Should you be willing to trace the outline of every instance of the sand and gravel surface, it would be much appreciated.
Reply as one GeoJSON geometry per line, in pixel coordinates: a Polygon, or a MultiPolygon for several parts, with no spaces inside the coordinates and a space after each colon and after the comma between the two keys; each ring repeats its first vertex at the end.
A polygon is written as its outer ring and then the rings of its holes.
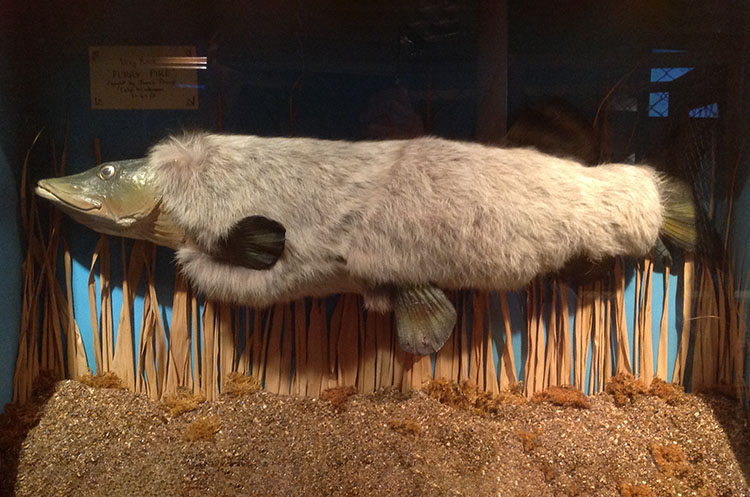
{"type": "Polygon", "coordinates": [[[388,390],[365,396],[340,390],[322,399],[286,397],[260,392],[222,396],[220,400],[174,409],[125,390],[93,387],[71,380],[54,383],[46,395],[38,397],[39,410],[10,408],[0,422],[0,490],[5,495],[32,496],[294,496],[557,496],[750,496],[750,432],[747,415],[734,399],[718,395],[636,396],[616,404],[612,395],[603,394],[587,399],[588,407],[568,407],[556,404],[554,397],[529,403],[513,395],[500,402],[459,400],[460,388],[454,386],[450,395],[435,389],[404,394],[388,390]]]}

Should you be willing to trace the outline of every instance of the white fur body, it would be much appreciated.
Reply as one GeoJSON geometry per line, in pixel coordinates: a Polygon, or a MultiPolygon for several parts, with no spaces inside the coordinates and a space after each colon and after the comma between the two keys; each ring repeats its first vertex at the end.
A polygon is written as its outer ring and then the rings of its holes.
{"type": "Polygon", "coordinates": [[[506,149],[429,137],[398,141],[351,142],[308,139],[198,134],[170,138],[152,148],[147,167],[156,191],[162,195],[162,206],[196,244],[178,249],[177,260],[193,285],[214,298],[261,306],[304,296],[349,291],[362,293],[368,306],[382,311],[390,308],[390,288],[429,283],[445,289],[472,288],[509,290],[521,288],[537,276],[560,269],[571,257],[585,255],[594,260],[615,255],[643,255],[653,247],[663,224],[664,210],[660,175],[649,167],[614,164],[590,167],[528,149],[506,149]],[[241,218],[258,214],[276,220],[286,227],[286,251],[270,270],[258,271],[225,264],[207,255],[241,218]]]}

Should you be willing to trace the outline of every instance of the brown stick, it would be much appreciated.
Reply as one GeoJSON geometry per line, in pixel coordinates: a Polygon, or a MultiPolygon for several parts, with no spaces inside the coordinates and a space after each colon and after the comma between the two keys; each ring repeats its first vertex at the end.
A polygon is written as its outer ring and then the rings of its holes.
{"type": "Polygon", "coordinates": [[[517,382],[514,354],[513,347],[509,308],[507,300],[507,293],[504,292],[500,294],[501,302],[501,309],[503,316],[503,320],[505,332],[505,341],[501,358],[500,389],[504,391],[508,389],[517,382]]]}
{"type": "Polygon", "coordinates": [[[356,386],[357,382],[357,373],[359,358],[359,327],[362,325],[359,319],[360,315],[359,311],[362,306],[358,296],[354,294],[347,293],[340,296],[339,304],[342,308],[341,313],[341,318],[339,322],[338,338],[336,351],[338,360],[338,370],[337,374],[339,386],[356,386]]]}
{"type": "Polygon", "coordinates": [[[653,262],[648,256],[644,261],[643,282],[642,299],[639,312],[640,324],[639,329],[641,333],[639,343],[641,348],[639,356],[640,358],[640,375],[646,385],[650,385],[654,375],[653,358],[652,319],[651,291],[653,270],[653,262]]]}
{"type": "Polygon", "coordinates": [[[680,335],[680,344],[677,355],[673,372],[672,382],[683,385],[685,384],[685,373],[690,335],[692,311],[693,299],[692,299],[694,279],[694,262],[691,254],[686,254],[683,272],[683,304],[682,327],[680,335]]]}
{"type": "Polygon", "coordinates": [[[622,258],[618,258],[616,262],[614,275],[615,287],[615,317],[616,329],[617,351],[617,361],[616,372],[619,373],[623,372],[632,374],[629,342],[624,300],[625,286],[625,278],[622,258]]]}
{"type": "Polygon", "coordinates": [[[558,380],[560,385],[568,385],[571,383],[572,367],[572,347],[570,333],[570,314],[568,302],[568,289],[567,285],[563,283],[559,283],[560,291],[561,308],[560,317],[560,338],[559,343],[561,343],[558,363],[559,367],[558,380]]]}

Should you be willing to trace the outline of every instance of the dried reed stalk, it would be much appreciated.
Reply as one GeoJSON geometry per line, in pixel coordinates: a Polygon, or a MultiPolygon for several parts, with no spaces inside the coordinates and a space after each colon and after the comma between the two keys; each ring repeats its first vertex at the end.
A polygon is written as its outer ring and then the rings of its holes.
{"type": "Polygon", "coordinates": [[[642,374],[641,367],[642,366],[640,357],[641,349],[641,341],[642,335],[641,331],[642,321],[642,308],[643,304],[642,291],[642,278],[643,274],[640,261],[636,264],[635,273],[635,286],[634,311],[633,350],[633,361],[632,365],[634,370],[633,373],[637,378],[642,374]]]}
{"type": "MultiPolygon", "coordinates": [[[[22,310],[18,352],[13,381],[14,385],[13,402],[21,404],[26,403],[31,397],[33,380],[39,375],[40,366],[37,346],[38,312],[39,293],[41,289],[42,275],[37,273],[35,260],[32,254],[32,248],[40,243],[31,234],[27,239],[29,249],[22,268],[23,282],[22,310]]],[[[29,223],[33,226],[35,216],[33,209],[27,218],[29,223]]]]}
{"type": "Polygon", "coordinates": [[[607,342],[605,336],[606,303],[603,293],[602,284],[601,281],[594,282],[592,327],[591,338],[591,366],[590,370],[588,391],[591,393],[602,391],[604,382],[609,373],[606,369],[605,364],[609,355],[609,350],[607,350],[607,342]]]}
{"type": "Polygon", "coordinates": [[[593,323],[593,296],[594,290],[592,284],[587,284],[579,288],[579,297],[576,309],[574,339],[575,337],[574,378],[574,386],[583,391],[588,361],[590,340],[593,323]]]}
{"type": "Polygon", "coordinates": [[[488,293],[481,291],[474,291],[470,293],[472,305],[472,317],[469,355],[469,380],[475,385],[484,388],[483,373],[484,366],[483,353],[485,326],[485,304],[488,293]]]}
{"type": "MultiPolygon", "coordinates": [[[[729,347],[730,377],[729,383],[734,385],[738,399],[742,399],[745,374],[745,368],[744,353],[745,327],[744,314],[745,306],[743,301],[736,298],[733,274],[735,273],[731,267],[727,275],[727,298],[728,320],[729,347]]],[[[740,289],[748,288],[746,282],[743,286],[741,283],[740,289]]]]}
{"type": "Polygon", "coordinates": [[[158,399],[164,398],[168,369],[168,356],[166,332],[164,328],[164,324],[159,307],[154,281],[154,266],[156,258],[156,246],[151,243],[151,252],[150,265],[147,265],[147,291],[150,297],[151,312],[153,313],[155,322],[155,354],[157,374],[158,399]]]}
{"type": "MultiPolygon", "coordinates": [[[[51,211],[48,221],[47,241],[45,245],[35,196],[28,198],[28,172],[30,155],[41,134],[41,130],[35,137],[24,158],[22,167],[19,203],[22,226],[26,241],[27,252],[22,268],[22,308],[16,366],[13,379],[14,387],[13,402],[23,403],[30,399],[32,383],[42,369],[52,372],[56,377],[75,376],[87,370],[88,366],[78,326],[74,318],[72,303],[72,265],[68,248],[63,238],[63,250],[65,265],[66,294],[57,281],[55,270],[60,233],[61,215],[56,211],[51,211]],[[66,353],[63,352],[63,336],[67,344],[66,353]]],[[[59,163],[53,142],[50,142],[50,155],[53,171],[57,174],[64,173],[67,153],[67,133],[59,163]]]]}
{"type": "Polygon", "coordinates": [[[405,370],[409,370],[411,368],[413,360],[413,356],[404,352],[398,345],[397,340],[394,336],[394,345],[392,350],[394,355],[393,368],[393,385],[402,390],[408,390],[411,382],[408,374],[405,374],[405,370]]]}
{"type": "MultiPolygon", "coordinates": [[[[88,297],[91,327],[92,331],[92,339],[96,370],[99,374],[105,372],[104,365],[104,360],[102,354],[102,342],[100,338],[102,332],[99,326],[99,322],[97,314],[96,295],[96,285],[94,273],[95,266],[100,256],[100,252],[103,250],[102,245],[108,241],[104,235],[100,235],[99,240],[93,252],[88,279],[88,297]]],[[[100,299],[102,306],[102,315],[105,311],[106,301],[103,294],[100,299]]],[[[100,274],[100,281],[104,284],[104,278],[100,274]]],[[[104,323],[104,316],[102,316],[102,326],[104,323]]]]}
{"type": "Polygon", "coordinates": [[[341,307],[340,319],[337,323],[339,327],[336,333],[337,341],[336,346],[338,386],[356,386],[359,360],[359,329],[363,324],[361,320],[361,314],[362,304],[358,295],[348,293],[340,297],[337,307],[341,307]]]}
{"type": "Polygon", "coordinates": [[[473,315],[472,327],[470,361],[470,377],[472,377],[472,382],[480,388],[486,391],[490,389],[488,382],[497,381],[496,377],[492,379],[488,378],[488,369],[492,362],[492,349],[491,340],[488,342],[491,332],[490,295],[489,291],[473,291],[472,311],[473,315]]]}
{"type": "Polygon", "coordinates": [[[500,391],[499,384],[499,379],[496,370],[493,340],[491,313],[491,295],[487,294],[485,310],[486,316],[486,334],[484,342],[484,359],[485,363],[484,374],[484,390],[493,393],[497,393],[500,391]]]}
{"type": "Polygon", "coordinates": [[[113,371],[114,353],[115,348],[114,341],[114,320],[112,296],[111,281],[111,264],[109,242],[107,235],[101,235],[100,239],[104,242],[101,247],[100,262],[99,268],[100,272],[101,317],[101,324],[100,331],[102,339],[102,352],[103,368],[102,372],[113,371]]]}
{"type": "Polygon", "coordinates": [[[570,333],[570,314],[568,302],[568,288],[566,284],[559,282],[561,309],[558,315],[560,318],[558,326],[559,333],[558,346],[559,344],[558,361],[559,368],[557,376],[558,380],[558,385],[562,386],[566,385],[570,385],[572,373],[572,349],[570,333]]]}
{"type": "MultiPolygon", "coordinates": [[[[435,364],[434,378],[447,380],[458,376],[458,364],[457,360],[459,337],[460,334],[458,321],[452,333],[442,348],[436,353],[435,364]]],[[[450,300],[455,304],[456,298],[455,292],[450,292],[450,300]]]]}
{"type": "Polygon", "coordinates": [[[202,331],[201,378],[201,391],[208,401],[213,400],[218,397],[218,372],[216,366],[216,340],[215,303],[211,300],[204,302],[202,320],[202,331]]]}
{"type": "Polygon", "coordinates": [[[210,339],[209,345],[212,352],[209,356],[211,375],[208,379],[208,383],[207,388],[211,388],[211,395],[213,399],[218,399],[221,391],[220,386],[224,380],[221,376],[220,362],[221,352],[221,325],[220,321],[222,304],[219,302],[212,302],[210,313],[204,321],[204,326],[207,330],[206,337],[210,339]]]}
{"type": "Polygon", "coordinates": [[[432,364],[430,355],[426,355],[418,358],[413,368],[411,388],[414,389],[421,389],[430,379],[431,381],[433,375],[432,364]]]}
{"type": "Polygon", "coordinates": [[[312,396],[320,396],[323,389],[327,387],[326,377],[328,373],[327,369],[328,361],[328,349],[326,323],[324,306],[324,302],[319,299],[313,299],[311,305],[307,335],[308,336],[307,347],[308,352],[306,378],[307,387],[306,394],[312,396]]]}
{"type": "MultiPolygon", "coordinates": [[[[750,340],[746,344],[747,334],[747,326],[745,318],[745,313],[746,307],[743,299],[731,307],[736,314],[736,340],[737,346],[733,349],[735,353],[733,357],[735,362],[734,373],[734,382],[738,392],[745,392],[744,396],[740,394],[738,398],[743,399],[746,406],[750,395],[750,383],[744,381],[747,375],[745,359],[746,354],[750,353],[750,340]],[[742,387],[746,385],[746,390],[742,387]]],[[[748,282],[750,279],[750,272],[748,272],[739,290],[744,292],[748,287],[748,282]]]]}
{"type": "MultiPolygon", "coordinates": [[[[144,297],[143,302],[142,320],[140,330],[136,383],[136,391],[147,393],[152,400],[159,400],[159,389],[156,371],[155,348],[155,330],[158,319],[154,312],[151,293],[147,291],[144,297]]],[[[150,279],[151,275],[149,273],[146,279],[150,279]]],[[[120,327],[122,325],[122,313],[121,315],[120,327]]],[[[122,328],[120,328],[117,334],[121,333],[122,328]]],[[[125,305],[125,296],[123,299],[123,305],[125,305]]],[[[148,267],[146,272],[150,273],[148,267]]],[[[136,294],[133,290],[132,295],[136,294]]],[[[137,250],[134,246],[134,251],[137,250]]]]}
{"type": "Polygon", "coordinates": [[[34,282],[33,259],[29,250],[25,258],[22,269],[22,309],[19,333],[19,342],[13,380],[14,387],[12,401],[21,404],[27,402],[31,395],[32,371],[31,363],[36,354],[30,354],[31,326],[32,317],[36,315],[33,295],[35,286],[34,282]]]}
{"type": "Polygon", "coordinates": [[[130,390],[135,390],[134,333],[132,320],[134,296],[143,271],[144,259],[143,247],[145,243],[137,239],[131,248],[130,261],[126,263],[126,253],[123,239],[122,248],[122,265],[123,269],[122,294],[122,302],[112,365],[112,370],[124,383],[130,390]]]}
{"type": "Polygon", "coordinates": [[[650,385],[654,375],[653,358],[652,325],[651,299],[652,289],[653,261],[647,257],[643,262],[643,270],[641,298],[638,315],[640,322],[638,329],[640,333],[638,343],[640,350],[638,355],[639,359],[639,369],[640,377],[646,385],[650,385]]]}
{"type": "Polygon", "coordinates": [[[252,353],[252,362],[251,360],[252,375],[259,379],[262,378],[261,360],[264,329],[263,324],[265,319],[269,317],[270,313],[270,309],[255,309],[253,315],[252,353]]]}
{"type": "Polygon", "coordinates": [[[689,343],[692,320],[693,290],[694,282],[694,261],[691,254],[686,254],[683,270],[683,297],[682,320],[682,327],[679,339],[680,343],[673,373],[672,382],[682,385],[685,385],[689,343]]]}
{"type": "MultiPolygon", "coordinates": [[[[66,328],[67,359],[68,377],[77,378],[89,371],[88,365],[84,347],[79,328],[74,316],[72,284],[72,264],[70,252],[67,242],[64,241],[64,256],[67,305],[64,309],[65,313],[66,328]]],[[[65,299],[59,299],[60,304],[65,305],[65,299]]]]}
{"type": "Polygon", "coordinates": [[[573,382],[572,386],[581,388],[582,380],[581,366],[582,346],[581,342],[583,333],[584,307],[584,300],[587,296],[583,292],[583,287],[579,287],[577,291],[575,312],[574,317],[573,342],[573,350],[574,354],[573,365],[573,382]]]}
{"type": "MultiPolygon", "coordinates": [[[[376,341],[376,358],[375,362],[376,372],[376,388],[383,388],[394,384],[394,356],[393,352],[395,340],[392,319],[391,315],[376,313],[375,316],[376,341]]],[[[452,337],[451,340],[456,340],[452,337]]]]}
{"type": "Polygon", "coordinates": [[[717,268],[716,273],[716,278],[718,317],[718,335],[713,342],[717,349],[715,352],[716,368],[716,384],[728,385],[732,384],[732,377],[729,345],[728,326],[727,322],[728,318],[726,308],[728,303],[725,291],[725,278],[723,272],[717,268]]]}
{"type": "MultiPolygon", "coordinates": [[[[62,333],[63,325],[60,314],[61,306],[65,307],[61,299],[62,295],[56,277],[57,252],[59,239],[61,220],[61,213],[53,209],[48,218],[47,244],[44,251],[44,255],[40,261],[41,269],[44,275],[42,292],[43,300],[43,314],[41,336],[42,353],[40,367],[53,373],[56,378],[65,378],[65,366],[62,347],[62,333]]],[[[56,175],[61,173],[57,163],[54,142],[50,141],[50,147],[52,168],[56,175]]],[[[39,241],[44,239],[41,230],[41,224],[37,223],[39,241]]],[[[32,199],[32,207],[35,206],[35,199],[32,199]]]]}
{"type": "Polygon", "coordinates": [[[698,313],[696,317],[693,360],[692,381],[692,389],[698,389],[702,387],[716,384],[716,377],[718,342],[718,328],[717,309],[718,305],[713,282],[707,264],[702,264],[698,298],[698,313]]]}
{"type": "Polygon", "coordinates": [[[659,340],[657,354],[657,362],[656,377],[663,381],[667,381],[667,376],[668,360],[667,356],[668,352],[668,336],[669,330],[668,325],[669,307],[670,297],[669,293],[670,275],[670,265],[667,260],[664,270],[664,297],[662,303],[662,312],[660,324],[659,340]]]}
{"type": "Polygon", "coordinates": [[[190,381],[191,371],[190,367],[191,331],[189,326],[190,318],[190,300],[187,282],[178,270],[175,274],[172,307],[172,316],[170,326],[170,334],[167,369],[167,379],[164,394],[171,395],[177,392],[178,387],[190,387],[190,381]]]}
{"type": "Polygon", "coordinates": [[[281,366],[281,337],[284,324],[284,304],[277,304],[273,306],[272,311],[267,328],[266,343],[265,350],[267,351],[264,360],[262,360],[265,370],[264,377],[266,390],[272,393],[279,393],[281,389],[281,380],[280,376],[281,366]]]}
{"type": "Polygon", "coordinates": [[[359,341],[360,347],[358,368],[357,387],[358,391],[365,393],[369,393],[375,391],[376,387],[376,380],[378,372],[376,368],[377,352],[377,331],[375,313],[371,313],[365,314],[360,306],[360,326],[359,341]]]}
{"type": "Polygon", "coordinates": [[[535,393],[544,389],[544,345],[543,300],[544,288],[541,280],[536,280],[529,287],[527,291],[527,342],[528,346],[527,350],[525,393],[529,397],[535,393]]]}
{"type": "Polygon", "coordinates": [[[190,298],[190,308],[191,316],[190,321],[192,341],[192,386],[194,395],[205,391],[202,386],[202,362],[198,345],[200,341],[199,335],[203,332],[200,323],[198,308],[198,299],[191,291],[190,298]]]}
{"type": "Polygon", "coordinates": [[[598,324],[600,311],[599,307],[601,299],[601,293],[600,282],[597,281],[592,284],[591,303],[591,328],[589,338],[585,343],[587,347],[590,347],[590,359],[587,359],[587,366],[589,370],[588,377],[588,383],[585,391],[591,394],[595,392],[596,385],[596,381],[599,371],[599,349],[598,324]]]}
{"type": "Polygon", "coordinates": [[[456,377],[461,384],[469,379],[468,376],[469,346],[467,332],[467,314],[469,291],[460,291],[457,298],[457,302],[460,306],[458,311],[460,318],[457,320],[460,325],[458,332],[457,342],[457,365],[458,369],[456,377]]]}
{"type": "Polygon", "coordinates": [[[293,372],[293,380],[292,393],[299,395],[306,395],[308,386],[308,329],[307,312],[305,300],[301,299],[296,301],[292,304],[294,313],[295,359],[295,366],[293,372]]]}
{"type": "Polygon", "coordinates": [[[591,356],[592,334],[594,330],[595,303],[597,295],[596,284],[588,284],[584,292],[586,295],[584,308],[583,310],[582,333],[580,341],[581,349],[580,364],[581,370],[580,381],[577,385],[579,389],[587,393],[593,393],[585,388],[585,380],[587,368],[589,365],[589,357],[591,356]]]}
{"type": "Polygon", "coordinates": [[[290,303],[284,306],[284,321],[285,325],[282,331],[281,354],[280,372],[279,373],[280,377],[279,384],[280,382],[279,393],[288,396],[291,392],[291,377],[293,350],[292,345],[294,338],[294,325],[292,317],[292,308],[290,303]]]}
{"type": "Polygon", "coordinates": [[[240,319],[244,326],[242,332],[244,343],[243,348],[238,359],[237,371],[243,374],[250,375],[251,371],[252,343],[252,338],[251,315],[252,310],[247,307],[243,307],[239,312],[238,317],[237,328],[235,331],[239,334],[240,319]]]}
{"type": "Polygon", "coordinates": [[[625,312],[625,302],[624,298],[625,290],[625,277],[622,258],[617,258],[615,265],[614,276],[615,298],[614,304],[617,350],[617,358],[616,373],[622,372],[632,374],[630,349],[628,335],[627,322],[625,312]]]}
{"type": "Polygon", "coordinates": [[[218,313],[215,320],[217,327],[216,333],[218,342],[219,391],[223,390],[226,381],[231,373],[236,371],[235,352],[237,348],[238,341],[235,339],[236,335],[236,329],[233,325],[233,319],[234,309],[228,303],[220,303],[218,306],[218,313]]]}
{"type": "MultiPolygon", "coordinates": [[[[604,342],[602,346],[604,351],[604,374],[599,387],[601,392],[605,389],[607,380],[615,374],[613,369],[612,346],[612,322],[613,304],[611,298],[607,298],[605,304],[603,318],[604,322],[603,326],[604,342]]],[[[607,292],[608,296],[612,294],[611,280],[610,280],[607,292]]]]}
{"type": "Polygon", "coordinates": [[[507,293],[500,293],[501,304],[501,308],[505,333],[505,339],[502,356],[501,355],[500,390],[507,390],[518,382],[517,381],[513,344],[512,337],[512,333],[509,308],[507,300],[507,293]]]}
{"type": "Polygon", "coordinates": [[[558,281],[552,281],[552,295],[550,303],[550,312],[547,331],[547,340],[545,348],[544,367],[543,388],[545,389],[551,386],[559,386],[559,381],[558,375],[559,371],[558,363],[559,355],[558,351],[560,347],[558,343],[560,339],[559,333],[558,304],[558,281]]]}

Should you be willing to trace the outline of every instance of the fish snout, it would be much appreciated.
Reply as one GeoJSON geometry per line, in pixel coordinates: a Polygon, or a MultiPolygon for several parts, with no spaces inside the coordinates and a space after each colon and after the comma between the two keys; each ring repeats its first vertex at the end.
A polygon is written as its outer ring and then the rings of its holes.
{"type": "Polygon", "coordinates": [[[51,201],[56,204],[63,205],[76,210],[85,211],[100,209],[102,205],[100,201],[89,194],[84,187],[70,182],[64,177],[60,178],[51,178],[40,180],[35,189],[35,193],[41,197],[51,201]]]}

